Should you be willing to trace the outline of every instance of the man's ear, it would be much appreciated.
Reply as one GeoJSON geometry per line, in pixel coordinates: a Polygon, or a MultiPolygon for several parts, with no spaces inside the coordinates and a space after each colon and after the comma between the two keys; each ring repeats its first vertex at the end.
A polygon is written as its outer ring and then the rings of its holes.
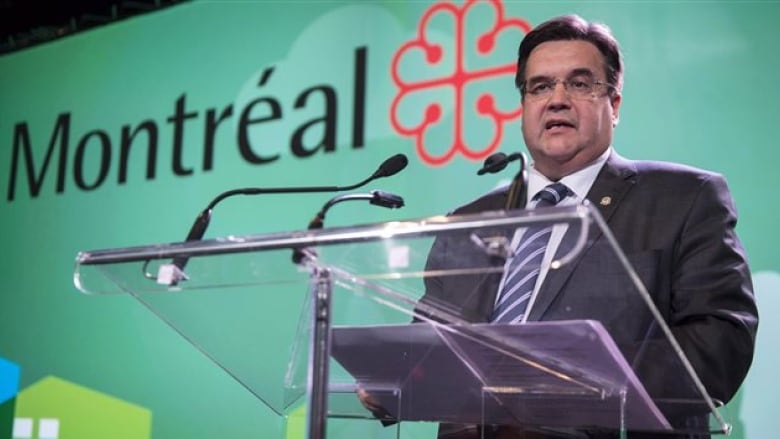
{"type": "Polygon", "coordinates": [[[615,92],[610,98],[611,103],[612,107],[612,123],[613,127],[617,126],[619,122],[619,111],[620,105],[622,101],[622,96],[619,92],[615,92]]]}

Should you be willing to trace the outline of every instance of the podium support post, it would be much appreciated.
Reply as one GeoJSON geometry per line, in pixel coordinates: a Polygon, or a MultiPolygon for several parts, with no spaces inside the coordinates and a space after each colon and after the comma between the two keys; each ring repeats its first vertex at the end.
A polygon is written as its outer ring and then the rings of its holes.
{"type": "Polygon", "coordinates": [[[313,316],[314,325],[312,329],[313,341],[310,354],[311,362],[309,366],[309,381],[310,391],[308,420],[307,431],[309,439],[324,439],[326,435],[327,413],[327,397],[330,351],[330,336],[332,285],[329,269],[317,268],[313,274],[312,282],[313,316]]]}

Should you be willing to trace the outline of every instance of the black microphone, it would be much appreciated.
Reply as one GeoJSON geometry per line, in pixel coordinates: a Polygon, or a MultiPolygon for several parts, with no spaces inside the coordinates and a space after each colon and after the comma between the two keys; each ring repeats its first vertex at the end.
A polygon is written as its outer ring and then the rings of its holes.
{"type": "MultiPolygon", "coordinates": [[[[348,194],[337,196],[326,202],[320,210],[309,223],[308,230],[323,228],[326,214],[329,209],[334,205],[344,201],[357,200],[369,200],[370,204],[392,209],[396,208],[400,208],[405,205],[402,197],[386,191],[374,190],[367,194],[348,194]]],[[[292,259],[294,263],[299,264],[306,255],[308,249],[295,249],[293,253],[292,259]]]]}
{"type": "Polygon", "coordinates": [[[499,152],[489,156],[484,162],[483,167],[477,171],[477,175],[482,175],[486,173],[495,173],[501,171],[511,162],[520,159],[520,169],[513,179],[508,192],[507,201],[505,207],[506,210],[521,208],[525,206],[527,201],[527,191],[528,181],[527,160],[525,154],[520,152],[507,155],[501,152],[499,152]]]}
{"type": "Polygon", "coordinates": [[[486,173],[496,173],[502,170],[507,166],[509,162],[515,159],[514,157],[511,158],[502,152],[498,152],[491,155],[485,159],[483,167],[477,171],[477,175],[483,175],[486,173]]]}
{"type": "MultiPolygon", "coordinates": [[[[207,206],[196,218],[187,236],[186,241],[200,240],[204,235],[209,224],[214,207],[224,199],[237,195],[279,194],[286,193],[340,192],[355,189],[363,186],[376,179],[394,175],[404,169],[408,163],[407,157],[403,154],[396,154],[383,161],[374,173],[367,178],[355,184],[346,186],[324,186],[302,187],[256,188],[242,188],[229,190],[220,194],[211,201],[207,206]]],[[[189,258],[187,255],[173,258],[172,263],[179,271],[183,270],[189,258]]]]}

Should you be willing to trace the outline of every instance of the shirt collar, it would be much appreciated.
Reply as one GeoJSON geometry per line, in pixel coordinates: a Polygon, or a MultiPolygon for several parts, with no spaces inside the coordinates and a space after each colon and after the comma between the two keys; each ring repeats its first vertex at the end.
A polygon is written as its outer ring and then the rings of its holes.
{"type": "MultiPolygon", "coordinates": [[[[584,168],[573,173],[563,177],[559,181],[569,187],[575,195],[563,201],[573,201],[580,202],[585,199],[598,174],[611,153],[613,147],[609,147],[594,161],[584,168]]],[[[528,194],[529,203],[534,195],[548,185],[554,183],[538,171],[532,165],[529,173],[528,194]]]]}

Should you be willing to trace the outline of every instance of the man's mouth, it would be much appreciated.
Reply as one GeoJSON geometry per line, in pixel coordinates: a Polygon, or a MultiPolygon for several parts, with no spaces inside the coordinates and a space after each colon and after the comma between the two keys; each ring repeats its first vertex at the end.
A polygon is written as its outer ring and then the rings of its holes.
{"type": "Polygon", "coordinates": [[[575,128],[574,124],[566,120],[550,120],[545,123],[545,130],[557,129],[564,128],[575,128]]]}

